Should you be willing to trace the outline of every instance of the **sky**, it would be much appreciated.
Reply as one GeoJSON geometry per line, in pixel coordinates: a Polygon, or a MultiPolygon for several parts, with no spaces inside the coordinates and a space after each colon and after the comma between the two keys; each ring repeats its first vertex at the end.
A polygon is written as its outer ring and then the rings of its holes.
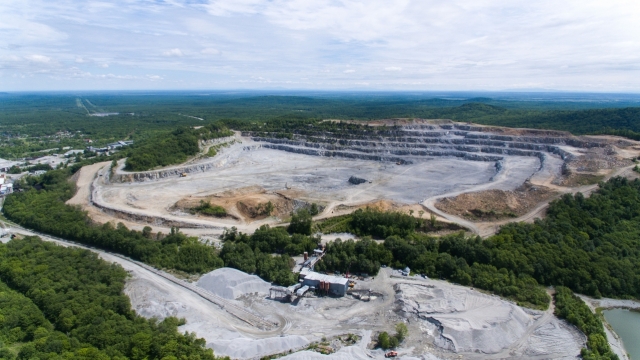
{"type": "Polygon", "coordinates": [[[102,1],[80,0],[1,0],[0,5],[0,91],[98,90],[280,89],[344,90],[394,90],[529,91],[545,90],[640,93],[640,0],[408,0],[120,0],[102,1]]]}

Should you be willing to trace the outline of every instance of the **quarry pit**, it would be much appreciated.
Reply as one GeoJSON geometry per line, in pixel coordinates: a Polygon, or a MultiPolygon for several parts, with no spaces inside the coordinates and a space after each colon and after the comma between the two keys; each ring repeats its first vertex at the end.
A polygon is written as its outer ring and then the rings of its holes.
{"type": "Polygon", "coordinates": [[[457,223],[475,233],[485,236],[495,232],[498,226],[507,221],[530,221],[541,214],[545,204],[562,194],[593,189],[598,181],[629,171],[640,153],[638,142],[612,137],[577,137],[564,132],[490,127],[443,121],[414,120],[401,122],[381,121],[369,123],[377,131],[351,134],[340,134],[323,131],[302,135],[293,134],[292,139],[247,132],[222,140],[228,142],[215,157],[194,159],[186,164],[144,172],[132,173],[124,171],[124,159],[114,171],[106,164],[84,168],[79,176],[78,187],[83,189],[70,202],[84,207],[97,222],[121,221],[133,229],[148,225],[161,230],[175,226],[192,235],[219,234],[226,227],[236,226],[240,231],[251,232],[263,224],[285,224],[290,212],[316,203],[321,212],[315,218],[325,218],[347,213],[361,207],[385,202],[394,204],[390,210],[412,209],[415,217],[423,210],[427,217],[432,213],[443,220],[457,223]],[[226,216],[218,217],[199,214],[189,210],[202,201],[224,208],[226,216]],[[259,210],[269,202],[275,207],[268,215],[259,210]]]}
{"type": "MultiPolygon", "coordinates": [[[[235,226],[240,231],[250,233],[263,224],[285,225],[291,211],[317,204],[319,219],[345,214],[365,206],[406,212],[418,216],[434,214],[441,220],[452,222],[480,236],[490,235],[507,221],[530,221],[543,215],[548,202],[566,193],[589,192],[597,187],[597,181],[618,175],[632,176],[633,160],[640,156],[640,143],[615,137],[577,137],[564,132],[488,127],[445,121],[375,121],[369,124],[378,131],[363,134],[309,133],[285,138],[254,133],[236,133],[214,158],[195,158],[182,165],[138,173],[124,172],[124,160],[113,170],[108,162],[85,167],[75,176],[78,192],[68,203],[82,206],[95,222],[122,222],[133,230],[148,226],[166,233],[175,225],[183,232],[216,243],[224,228],[235,226]],[[195,213],[190,210],[204,202],[224,208],[226,215],[217,217],[195,213]],[[274,207],[268,215],[261,211],[268,202],[274,207]]],[[[356,289],[376,294],[364,302],[352,296],[334,297],[304,296],[291,303],[269,297],[270,284],[237,270],[223,268],[202,276],[196,285],[276,325],[271,330],[251,327],[187,289],[167,283],[134,266],[127,267],[133,273],[126,290],[137,313],[149,317],[179,316],[188,320],[181,330],[194,332],[219,354],[246,360],[277,354],[289,359],[355,359],[384,358],[384,351],[372,349],[373,339],[381,331],[391,331],[399,321],[408,325],[410,335],[399,350],[401,359],[514,358],[520,359],[577,358],[586,340],[577,329],[553,316],[553,305],[546,312],[523,308],[503,299],[448,282],[413,276],[402,276],[393,269],[382,269],[376,277],[359,281],[356,289]],[[312,343],[329,343],[334,353],[326,356],[307,349],[312,343]],[[344,340],[350,333],[358,337],[354,344],[344,344],[344,340]]]]}

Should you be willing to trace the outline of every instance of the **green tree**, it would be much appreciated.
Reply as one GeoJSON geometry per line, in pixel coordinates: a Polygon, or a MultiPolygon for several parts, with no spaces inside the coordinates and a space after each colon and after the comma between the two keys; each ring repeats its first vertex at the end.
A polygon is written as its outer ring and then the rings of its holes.
{"type": "Polygon", "coordinates": [[[381,332],[378,336],[378,346],[385,350],[391,348],[390,338],[387,332],[381,332]]]}
{"type": "Polygon", "coordinates": [[[400,343],[405,339],[408,333],[408,329],[405,323],[398,323],[396,326],[396,337],[400,343]]]}
{"type": "Polygon", "coordinates": [[[292,218],[290,223],[287,229],[288,232],[294,234],[311,235],[312,229],[312,219],[311,215],[308,210],[304,209],[299,209],[298,211],[292,214],[292,218]]]}

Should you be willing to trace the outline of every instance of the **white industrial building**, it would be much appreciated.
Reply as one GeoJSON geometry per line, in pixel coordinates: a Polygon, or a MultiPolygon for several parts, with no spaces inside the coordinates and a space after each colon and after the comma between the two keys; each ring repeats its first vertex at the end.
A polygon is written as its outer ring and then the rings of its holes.
{"type": "Polygon", "coordinates": [[[306,286],[313,287],[320,290],[324,290],[333,295],[342,296],[346,295],[348,287],[349,279],[341,277],[334,276],[321,274],[316,272],[308,271],[304,276],[303,281],[303,285],[306,286]]]}

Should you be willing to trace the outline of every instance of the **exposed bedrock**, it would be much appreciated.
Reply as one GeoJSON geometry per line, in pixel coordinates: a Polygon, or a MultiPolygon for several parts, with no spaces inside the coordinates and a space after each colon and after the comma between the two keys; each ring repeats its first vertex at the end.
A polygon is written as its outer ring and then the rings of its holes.
{"type": "Polygon", "coordinates": [[[140,182],[157,180],[172,177],[178,177],[185,173],[188,174],[200,172],[206,172],[218,167],[217,163],[211,162],[212,163],[196,164],[182,167],[142,172],[129,173],[123,172],[117,172],[111,176],[110,180],[115,183],[134,182],[140,182]]]}
{"type": "MultiPolygon", "coordinates": [[[[425,149],[427,152],[412,152],[411,155],[420,156],[452,156],[463,157],[451,151],[476,152],[517,156],[534,156],[543,159],[542,153],[546,152],[555,154],[566,160],[573,156],[557,146],[516,142],[507,142],[452,138],[446,139],[402,138],[385,138],[381,141],[363,140],[341,140],[334,142],[327,139],[317,139],[313,141],[303,138],[293,140],[277,138],[253,137],[253,141],[294,146],[327,151],[343,151],[369,153],[380,153],[396,155],[410,155],[405,149],[425,149]]],[[[491,157],[485,161],[495,161],[491,157]]]]}
{"type": "MultiPolygon", "coordinates": [[[[455,157],[464,160],[498,162],[509,156],[537,157],[542,167],[548,154],[554,154],[566,161],[573,159],[574,155],[561,147],[566,146],[582,148],[599,147],[606,146],[604,142],[589,141],[560,132],[529,130],[513,130],[517,135],[493,134],[488,131],[502,131],[503,129],[460,124],[445,124],[435,125],[416,124],[404,126],[352,129],[343,132],[309,129],[285,138],[280,134],[253,132],[243,132],[242,136],[248,136],[265,148],[314,156],[347,158],[365,160],[394,162],[404,164],[410,164],[421,159],[431,157],[455,157]]],[[[118,183],[151,181],[180,176],[186,174],[211,171],[219,166],[217,162],[212,161],[207,163],[192,164],[173,168],[133,173],[118,171],[111,177],[111,181],[118,183]]],[[[220,143],[229,139],[215,141],[220,143]]]]}
{"type": "Polygon", "coordinates": [[[329,151],[306,148],[289,146],[285,145],[266,144],[262,147],[278,150],[301,154],[316,156],[333,157],[339,157],[356,159],[378,161],[385,161],[398,162],[404,164],[409,164],[413,163],[412,161],[396,156],[373,155],[367,154],[338,151],[329,151]]]}
{"type": "MultiPolygon", "coordinates": [[[[140,172],[125,172],[124,170],[120,169],[110,176],[110,181],[116,183],[153,181],[170,177],[178,177],[185,173],[188,174],[200,172],[207,172],[219,166],[214,161],[209,163],[204,163],[187,165],[180,167],[148,171],[140,172]]],[[[204,146],[221,144],[235,140],[234,136],[201,141],[201,147],[204,146]]]]}
{"type": "Polygon", "coordinates": [[[540,152],[506,148],[488,147],[458,146],[441,146],[424,148],[415,146],[405,146],[381,148],[351,147],[346,147],[289,140],[254,138],[255,141],[261,141],[268,142],[264,146],[268,148],[311,155],[322,156],[330,156],[347,157],[372,160],[367,154],[393,155],[402,156],[449,156],[480,161],[497,161],[502,159],[502,157],[486,155],[473,154],[478,153],[496,154],[518,156],[532,156],[542,159],[544,155],[540,152]],[[349,153],[349,156],[340,155],[346,152],[349,153]],[[358,153],[363,156],[361,158],[358,153]]]}
{"type": "Polygon", "coordinates": [[[437,346],[457,352],[476,352],[488,354],[497,353],[506,348],[522,337],[529,326],[533,325],[533,318],[521,308],[496,296],[488,295],[464,288],[448,285],[429,285],[401,283],[395,285],[396,295],[396,303],[400,311],[407,316],[414,316],[423,321],[433,324],[437,330],[435,342],[437,346]]]}

